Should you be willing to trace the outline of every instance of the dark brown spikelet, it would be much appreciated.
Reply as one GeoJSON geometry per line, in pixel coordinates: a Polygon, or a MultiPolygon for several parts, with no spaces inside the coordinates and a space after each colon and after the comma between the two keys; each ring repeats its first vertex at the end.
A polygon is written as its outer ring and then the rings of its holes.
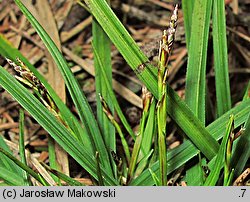
{"type": "Polygon", "coordinates": [[[163,31],[163,33],[162,38],[160,42],[159,53],[159,69],[161,72],[163,76],[164,74],[164,73],[168,64],[170,55],[172,50],[175,38],[176,29],[177,25],[178,17],[178,5],[176,5],[173,12],[172,16],[171,16],[169,24],[168,29],[163,31]]]}
{"type": "Polygon", "coordinates": [[[6,58],[7,61],[21,77],[27,81],[27,83],[30,83],[29,87],[30,86],[36,87],[38,91],[39,90],[46,91],[46,90],[43,84],[37,78],[22,61],[18,58],[16,58],[16,59],[19,64],[20,65],[18,65],[10,59],[6,58]]]}
{"type": "Polygon", "coordinates": [[[175,34],[177,25],[178,15],[178,5],[177,3],[174,9],[173,13],[170,20],[169,27],[167,31],[167,41],[169,52],[171,52],[175,38],[175,34]]]}
{"type": "Polygon", "coordinates": [[[44,85],[41,82],[34,74],[34,73],[30,71],[30,69],[18,58],[16,58],[16,59],[19,64],[17,64],[11,60],[7,58],[6,59],[6,60],[14,69],[20,76],[21,77],[17,77],[18,80],[32,88],[32,89],[40,95],[40,98],[42,102],[46,107],[54,110],[58,113],[58,109],[55,104],[44,85]]]}
{"type": "Polygon", "coordinates": [[[106,102],[102,96],[101,95],[100,93],[99,96],[102,106],[103,110],[103,111],[110,120],[114,119],[113,118],[112,114],[106,102]]]}

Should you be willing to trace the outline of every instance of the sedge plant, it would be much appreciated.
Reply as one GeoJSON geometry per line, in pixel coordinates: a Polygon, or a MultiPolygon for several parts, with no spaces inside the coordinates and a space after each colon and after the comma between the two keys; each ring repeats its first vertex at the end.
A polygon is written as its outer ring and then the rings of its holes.
{"type": "MultiPolygon", "coordinates": [[[[20,0],[14,1],[27,18],[38,34],[54,60],[64,79],[67,88],[78,113],[79,120],[60,99],[45,79],[28,60],[1,35],[0,40],[0,53],[19,74],[15,79],[5,68],[0,67],[0,85],[14,97],[48,133],[91,177],[93,184],[100,185],[166,185],[169,178],[187,163],[199,157],[199,162],[194,164],[195,168],[188,168],[183,173],[185,181],[186,173],[196,174],[204,172],[202,167],[205,163],[210,173],[203,177],[197,183],[194,179],[188,180],[188,185],[231,185],[235,177],[242,173],[249,158],[250,110],[250,104],[249,93],[244,93],[244,98],[241,103],[231,108],[232,104],[229,92],[229,82],[227,68],[226,36],[225,27],[224,5],[222,1],[203,0],[189,1],[183,0],[183,7],[187,47],[189,55],[188,60],[186,92],[186,101],[182,100],[167,82],[169,56],[173,47],[175,31],[176,31],[178,6],[174,7],[169,26],[163,33],[159,49],[159,60],[157,69],[152,65],[112,10],[107,1],[103,0],[87,0],[81,1],[95,19],[93,27],[93,50],[95,58],[96,83],[98,98],[98,112],[96,118],[74,75],[71,71],[65,59],[53,41],[43,28],[20,0]],[[124,115],[112,89],[111,61],[110,46],[111,41],[115,46],[143,84],[143,110],[138,132],[133,131],[124,115]],[[219,49],[215,51],[216,76],[217,116],[209,125],[205,125],[206,113],[206,85],[205,78],[208,38],[211,15],[212,17],[213,37],[214,43],[219,43],[219,49]],[[172,119],[177,126],[186,136],[186,140],[178,147],[168,150],[166,144],[167,116],[172,119]],[[245,130],[236,140],[233,129],[244,125],[245,130]],[[121,139],[121,148],[116,144],[116,139],[121,139]],[[114,118],[116,112],[122,123],[120,123],[114,118]],[[133,145],[128,143],[127,138],[133,139],[133,145]],[[225,86],[221,85],[220,78],[225,82],[225,86]]],[[[41,185],[49,185],[48,181],[39,173],[34,172],[27,164],[27,151],[24,146],[24,131],[20,130],[20,152],[21,160],[15,157],[2,136],[0,136],[0,175],[1,183],[5,185],[30,185],[32,178],[41,185]]],[[[83,185],[83,184],[46,164],[42,163],[43,167],[53,176],[57,177],[59,186],[62,180],[69,185],[83,185]]],[[[23,113],[21,112],[19,123],[23,123],[23,113]]]]}

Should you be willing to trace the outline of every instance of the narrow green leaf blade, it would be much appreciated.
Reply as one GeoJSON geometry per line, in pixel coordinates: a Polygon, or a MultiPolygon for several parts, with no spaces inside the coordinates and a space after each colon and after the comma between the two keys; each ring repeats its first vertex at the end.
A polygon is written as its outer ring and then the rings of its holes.
{"type": "MultiPolygon", "coordinates": [[[[12,172],[15,173],[20,176],[23,176],[23,173],[21,169],[17,166],[9,159],[4,155],[1,152],[0,155],[0,166],[7,169],[12,172]]],[[[2,136],[0,136],[0,148],[1,148],[8,152],[8,153],[12,153],[11,151],[5,142],[2,136]]]]}
{"type": "Polygon", "coordinates": [[[168,111],[170,115],[181,128],[190,139],[205,156],[210,160],[216,155],[219,148],[219,145],[211,134],[202,124],[200,120],[196,117],[194,115],[192,112],[180,98],[175,93],[170,87],[168,90],[168,96],[172,98],[167,100],[168,106],[168,111]]]}
{"type": "Polygon", "coordinates": [[[220,172],[223,166],[223,164],[225,161],[225,156],[228,139],[231,133],[232,133],[234,122],[234,118],[235,117],[231,116],[229,121],[228,124],[225,135],[224,136],[221,144],[220,147],[219,151],[215,159],[213,164],[210,169],[211,171],[204,184],[206,186],[215,186],[219,178],[220,172]]]}
{"type": "Polygon", "coordinates": [[[199,162],[192,167],[188,170],[186,172],[185,180],[184,180],[187,184],[189,186],[201,186],[203,185],[205,176],[204,171],[202,167],[205,163],[206,165],[206,160],[203,158],[202,160],[199,152],[199,162]]]}
{"type": "Polygon", "coordinates": [[[192,15],[192,21],[191,36],[189,45],[187,73],[186,84],[186,92],[185,90],[186,101],[188,105],[195,115],[200,119],[203,124],[205,124],[205,103],[206,95],[205,97],[206,81],[206,65],[207,53],[208,39],[210,18],[211,14],[212,0],[196,0],[194,5],[193,12],[196,15],[192,15]]]}
{"type": "Polygon", "coordinates": [[[150,105],[148,118],[147,121],[145,128],[145,131],[142,138],[141,151],[141,155],[144,157],[149,153],[152,146],[153,140],[153,138],[156,132],[155,119],[156,100],[154,99],[150,105]]]}
{"type": "MultiPolygon", "coordinates": [[[[21,161],[21,162],[27,166],[27,162],[25,153],[24,134],[24,112],[23,110],[19,110],[19,150],[21,161]]],[[[26,171],[23,171],[23,177],[25,181],[25,185],[27,186],[31,184],[29,181],[28,174],[26,171]]]]}
{"type": "Polygon", "coordinates": [[[213,27],[213,39],[214,61],[215,74],[216,88],[216,95],[217,111],[217,115],[220,116],[226,112],[231,108],[231,103],[230,86],[229,81],[228,64],[227,41],[226,34],[225,5],[224,0],[213,0],[213,13],[212,17],[213,27]]]}
{"type": "Polygon", "coordinates": [[[102,27],[111,40],[115,45],[124,58],[135,72],[140,79],[146,84],[148,89],[155,95],[157,95],[157,90],[156,75],[155,68],[148,62],[148,58],[144,55],[128,32],[116,16],[109,6],[105,0],[84,0],[90,9],[92,14],[102,27]]]}
{"type": "Polygon", "coordinates": [[[194,4],[195,0],[182,0],[182,9],[184,17],[185,36],[186,40],[186,45],[189,50],[189,46],[191,35],[192,19],[194,4]]]}
{"type": "Polygon", "coordinates": [[[13,172],[10,170],[6,168],[0,166],[0,179],[4,180],[4,182],[8,184],[10,186],[25,186],[25,184],[24,180],[21,176],[14,172],[13,172]]]}
{"type": "Polygon", "coordinates": [[[99,93],[104,98],[108,104],[109,108],[113,114],[114,110],[114,107],[109,95],[108,90],[106,86],[105,81],[102,75],[101,68],[105,68],[106,75],[109,83],[112,87],[112,77],[111,54],[111,45],[109,39],[101,27],[94,19],[92,23],[93,41],[93,45],[95,48],[96,52],[94,52],[94,59],[95,75],[96,93],[97,109],[97,113],[98,123],[102,132],[104,139],[104,141],[109,151],[116,151],[115,128],[109,120],[107,116],[103,112],[102,105],[99,97],[99,93]],[[100,67],[99,63],[96,59],[98,53],[98,57],[102,60],[103,67],[100,67]]]}

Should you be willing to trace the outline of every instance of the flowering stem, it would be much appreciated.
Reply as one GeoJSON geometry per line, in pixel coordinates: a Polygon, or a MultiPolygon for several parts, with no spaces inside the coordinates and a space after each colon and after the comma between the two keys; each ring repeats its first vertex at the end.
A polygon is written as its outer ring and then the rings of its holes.
{"type": "Polygon", "coordinates": [[[159,56],[158,71],[158,92],[159,98],[157,106],[157,113],[158,135],[158,139],[159,157],[160,179],[160,185],[162,185],[163,186],[167,184],[167,159],[166,138],[166,134],[167,112],[167,88],[166,81],[168,70],[167,66],[169,61],[169,57],[173,46],[175,33],[177,24],[177,19],[178,5],[176,5],[172,15],[171,18],[168,30],[164,30],[163,32],[162,39],[160,42],[159,56]]]}

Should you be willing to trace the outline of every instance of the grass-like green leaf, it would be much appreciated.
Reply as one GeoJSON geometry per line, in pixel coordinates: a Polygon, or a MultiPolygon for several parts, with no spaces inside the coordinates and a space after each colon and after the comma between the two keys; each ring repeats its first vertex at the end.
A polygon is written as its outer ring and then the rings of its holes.
{"type": "Polygon", "coordinates": [[[151,175],[155,185],[158,186],[160,186],[160,182],[158,178],[158,175],[155,173],[150,169],[149,170],[149,171],[151,175]]]}
{"type": "MultiPolygon", "coordinates": [[[[6,169],[7,169],[12,172],[15,173],[20,176],[23,176],[23,171],[17,166],[8,158],[4,155],[0,153],[0,166],[6,169]]],[[[6,151],[11,154],[12,153],[11,151],[5,142],[2,136],[0,136],[0,148],[4,149],[6,151]]]]}
{"type": "Polygon", "coordinates": [[[115,120],[114,118],[112,122],[116,129],[116,130],[120,137],[123,148],[127,161],[128,162],[130,162],[130,152],[128,144],[125,138],[120,126],[115,120]]]}
{"type": "MultiPolygon", "coordinates": [[[[152,95],[150,92],[149,93],[145,87],[143,87],[142,92],[143,96],[142,94],[143,107],[142,116],[140,122],[140,128],[134,144],[131,157],[131,161],[129,163],[128,173],[129,179],[130,180],[134,177],[136,166],[136,165],[140,160],[140,153],[146,156],[149,154],[142,150],[142,140],[146,132],[154,132],[152,131],[145,131],[149,116],[150,112],[150,108],[152,113],[152,110],[156,110],[155,109],[155,103],[152,104],[152,95]]],[[[151,145],[152,143],[152,139],[146,144],[151,145]]],[[[154,125],[155,121],[153,118],[153,122],[150,124],[154,125]]],[[[152,134],[147,134],[150,136],[154,135],[151,133],[152,134]]],[[[151,114],[151,116],[154,117],[154,115],[155,114],[151,114]]],[[[153,111],[153,112],[154,113],[156,112],[153,111]]]]}
{"type": "MultiPolygon", "coordinates": [[[[223,134],[225,134],[226,125],[227,125],[230,114],[234,114],[235,120],[235,127],[237,127],[241,125],[246,121],[250,111],[250,99],[246,101],[245,101],[233,108],[222,116],[206,127],[206,128],[212,135],[216,140],[218,140],[222,138],[223,134]]],[[[188,140],[182,144],[178,147],[172,150],[168,151],[167,160],[168,158],[168,171],[167,169],[168,174],[180,167],[199,153],[199,150],[188,140]]],[[[130,185],[140,185],[145,186],[152,185],[154,184],[154,180],[153,180],[150,172],[148,168],[139,176],[130,183],[130,185]]],[[[150,167],[151,171],[152,171],[157,174],[159,171],[159,162],[157,161],[150,167]]]]}
{"type": "MultiPolygon", "coordinates": [[[[94,52],[94,57],[95,77],[96,94],[97,112],[97,118],[100,129],[102,133],[105,144],[107,147],[108,151],[116,151],[116,143],[115,128],[110,121],[107,116],[103,112],[99,94],[103,95],[102,96],[107,102],[112,113],[114,113],[114,107],[106,86],[105,81],[102,75],[101,68],[105,68],[106,75],[110,85],[112,86],[112,77],[111,54],[111,46],[110,41],[106,34],[96,20],[93,20],[92,24],[93,42],[93,46],[95,46],[96,52],[94,52]],[[100,67],[99,61],[96,61],[96,53],[100,57],[104,66],[105,67],[100,67]]],[[[112,160],[111,162],[113,168],[114,174],[116,177],[116,168],[115,163],[112,160]]],[[[110,156],[111,159],[111,152],[108,152],[110,156]]]]}
{"type": "Polygon", "coordinates": [[[215,186],[219,178],[220,172],[221,168],[222,170],[223,165],[225,162],[225,156],[227,144],[228,140],[230,136],[233,131],[234,127],[234,116],[231,116],[229,121],[228,124],[225,135],[224,135],[220,148],[213,165],[212,165],[210,169],[211,171],[204,184],[206,186],[215,186]]]}
{"type": "Polygon", "coordinates": [[[193,167],[186,171],[185,182],[186,182],[188,186],[202,186],[204,182],[205,174],[202,166],[206,164],[206,160],[203,158],[202,160],[199,152],[198,156],[199,158],[199,162],[193,166],[193,167]]]}
{"type": "MultiPolygon", "coordinates": [[[[59,170],[60,168],[57,162],[56,158],[55,143],[54,139],[50,136],[48,136],[48,146],[49,160],[49,164],[52,169],[59,170]]],[[[55,177],[57,176],[52,175],[52,176],[54,180],[55,181],[59,183],[60,183],[59,178],[55,177]]]]}
{"type": "MultiPolygon", "coordinates": [[[[19,155],[20,153],[21,162],[27,166],[27,162],[25,152],[24,135],[24,112],[23,110],[19,110],[19,155]]],[[[25,171],[23,171],[23,177],[25,181],[25,185],[30,185],[29,179],[28,177],[28,173],[25,171]]]]}
{"type": "Polygon", "coordinates": [[[111,9],[105,0],[84,0],[88,6],[92,14],[102,27],[103,29],[120,52],[133,70],[134,70],[138,77],[146,84],[148,89],[155,95],[157,95],[157,91],[156,74],[155,70],[148,62],[148,58],[144,55],[128,32],[126,30],[123,25],[116,16],[111,9]],[[141,69],[142,70],[138,70],[138,68],[141,69]]]}
{"type": "Polygon", "coordinates": [[[147,155],[149,153],[152,146],[153,140],[153,138],[156,132],[155,119],[156,118],[155,116],[156,100],[154,99],[150,105],[148,117],[147,122],[146,124],[144,133],[142,138],[141,151],[142,151],[141,154],[143,156],[147,155]]]}
{"type": "Polygon", "coordinates": [[[229,80],[228,65],[227,40],[226,35],[225,8],[225,4],[224,0],[213,0],[213,10],[212,14],[213,30],[213,39],[214,61],[215,76],[216,86],[216,95],[217,111],[217,115],[220,116],[226,112],[231,108],[231,102],[230,87],[229,80]]]}
{"type": "MultiPolygon", "coordinates": [[[[192,20],[194,4],[195,0],[183,0],[182,3],[182,7],[184,18],[185,35],[186,41],[186,45],[189,50],[191,34],[192,20]]],[[[187,184],[190,185],[199,185],[203,184],[203,180],[201,176],[202,174],[200,168],[200,161],[199,163],[195,165],[190,169],[187,172],[187,184]],[[199,176],[194,178],[193,175],[199,176]],[[197,173],[198,171],[198,175],[197,173]]],[[[209,104],[209,97],[207,93],[206,95],[206,103],[205,107],[207,110],[206,119],[207,117],[209,121],[209,117],[211,117],[211,113],[212,111],[209,104]]],[[[207,85],[205,91],[207,92],[207,85]]],[[[206,159],[202,159],[203,162],[206,159]]]]}
{"type": "Polygon", "coordinates": [[[206,81],[206,67],[207,51],[208,41],[209,27],[211,12],[212,4],[212,0],[196,0],[194,5],[193,12],[192,19],[191,36],[189,44],[188,55],[187,75],[186,80],[186,89],[185,94],[187,103],[190,108],[194,113],[201,121],[205,125],[205,111],[206,113],[205,105],[206,95],[205,97],[206,81]]]}
{"type": "MultiPolygon", "coordinates": [[[[25,177],[23,174],[23,170],[14,163],[10,159],[0,152],[0,179],[4,180],[8,185],[22,186],[26,185],[27,182],[25,177]]],[[[6,151],[10,154],[12,154],[11,150],[9,149],[1,135],[0,138],[0,148],[6,151]]]]}
{"type": "Polygon", "coordinates": [[[192,111],[188,108],[184,102],[182,102],[178,95],[176,95],[174,91],[170,88],[168,90],[168,98],[175,98],[173,99],[169,99],[167,100],[168,106],[167,104],[169,114],[177,124],[179,126],[180,126],[185,133],[190,139],[199,149],[207,158],[211,160],[217,153],[219,146],[219,145],[214,138],[215,137],[212,137],[210,132],[204,127],[199,119],[193,115],[192,111]]]}
{"type": "MultiPolygon", "coordinates": [[[[36,120],[55,140],[62,147],[84,168],[97,180],[96,169],[96,165],[95,158],[92,153],[92,151],[87,150],[77,139],[73,137],[71,133],[66,128],[62,123],[58,121],[56,117],[51,114],[48,109],[43,106],[31,93],[11,76],[4,68],[0,67],[0,85],[10,93],[36,120]]],[[[102,166],[104,181],[106,185],[116,185],[117,181],[108,173],[104,171],[106,170],[102,166]]]]}
{"type": "Polygon", "coordinates": [[[24,186],[25,184],[23,177],[14,172],[13,172],[10,170],[1,166],[0,167],[0,179],[5,180],[3,181],[7,184],[5,185],[12,186],[24,186]]]}
{"type": "Polygon", "coordinates": [[[109,39],[103,30],[98,23],[94,19],[92,23],[93,41],[93,46],[95,46],[94,59],[95,73],[96,96],[97,106],[97,113],[98,123],[102,132],[106,146],[111,150],[116,151],[115,136],[115,131],[114,127],[110,122],[106,115],[103,113],[102,106],[99,96],[100,93],[104,99],[107,103],[112,113],[114,112],[114,107],[109,95],[108,92],[104,79],[102,75],[101,68],[104,68],[110,85],[112,86],[112,77],[111,54],[111,50],[110,41],[109,39]],[[96,55],[97,53],[99,57],[102,61],[103,67],[100,67],[98,61],[96,61],[96,55]]]}
{"type": "Polygon", "coordinates": [[[100,156],[100,161],[106,170],[106,172],[112,175],[112,169],[110,159],[96,120],[89,104],[74,76],[67,64],[61,53],[53,41],[46,32],[43,28],[34,17],[27,9],[20,0],[15,0],[15,2],[36,30],[39,35],[53,58],[63,76],[66,85],[68,89],[74,103],[76,107],[80,118],[86,129],[87,133],[90,137],[92,144],[93,150],[99,152],[100,156]]]}
{"type": "Polygon", "coordinates": [[[133,149],[130,162],[129,161],[129,166],[128,173],[129,179],[132,179],[134,177],[134,173],[136,166],[140,150],[141,146],[142,138],[142,134],[139,134],[136,138],[133,148],[133,149]]]}
{"type": "Polygon", "coordinates": [[[98,184],[98,186],[104,186],[103,178],[102,175],[102,171],[100,165],[99,154],[97,151],[95,155],[96,160],[97,168],[98,184]]]}
{"type": "Polygon", "coordinates": [[[182,7],[184,18],[185,35],[186,43],[188,50],[189,48],[189,46],[191,35],[192,20],[194,4],[195,0],[182,0],[182,7]]]}
{"type": "Polygon", "coordinates": [[[234,175],[234,169],[232,169],[232,172],[231,170],[230,174],[228,178],[228,181],[224,184],[222,185],[225,186],[230,186],[232,183],[234,175]]]}
{"type": "Polygon", "coordinates": [[[148,153],[143,156],[139,161],[135,172],[135,176],[139,176],[145,169],[148,164],[149,166],[149,162],[152,155],[154,151],[152,148],[148,153]]]}

